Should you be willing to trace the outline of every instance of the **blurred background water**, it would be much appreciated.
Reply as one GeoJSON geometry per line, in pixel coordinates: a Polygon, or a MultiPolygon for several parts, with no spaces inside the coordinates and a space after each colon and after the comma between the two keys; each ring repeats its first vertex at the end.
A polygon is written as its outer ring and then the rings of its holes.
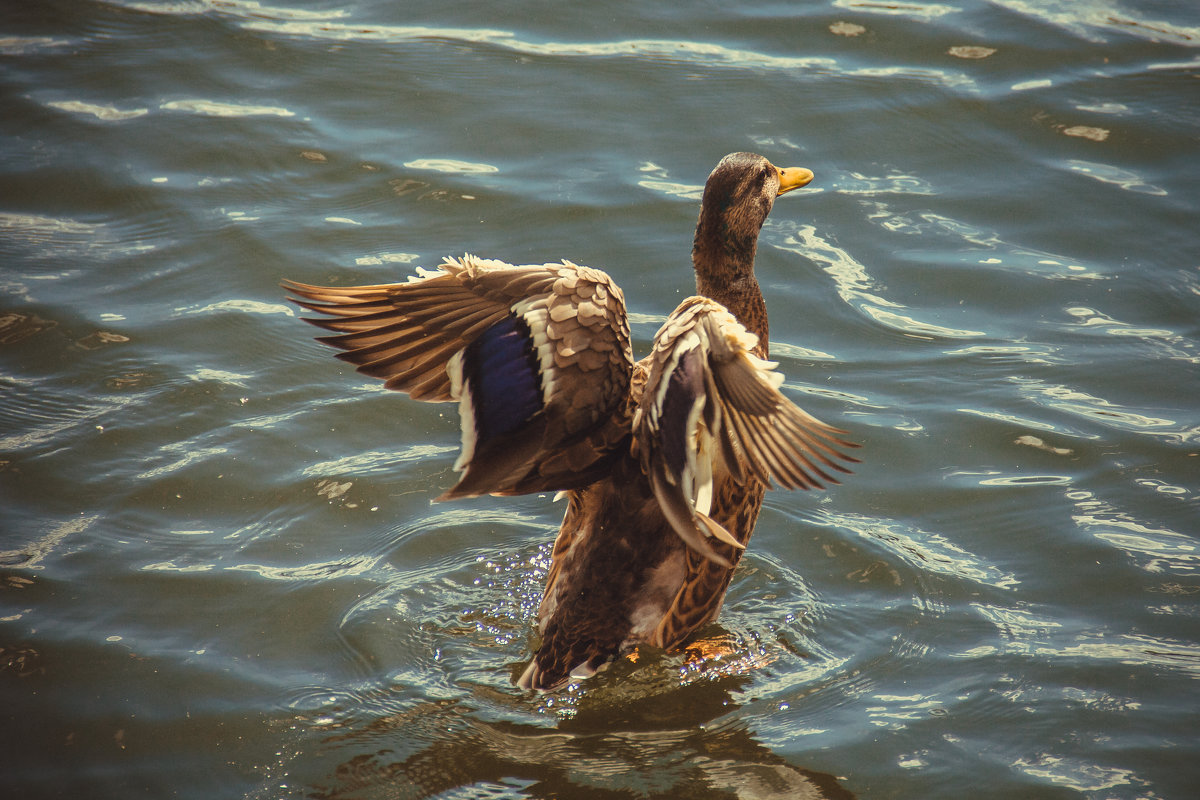
{"type": "Polygon", "coordinates": [[[465,3],[41,0],[4,3],[0,40],[0,760],[5,797],[544,797],[1185,798],[1200,786],[1200,225],[1200,5],[1181,2],[1004,0],[951,3],[465,3]],[[430,504],[449,484],[458,437],[455,410],[388,393],[332,359],[281,298],[278,281],[387,282],[460,252],[534,263],[565,258],[605,269],[625,288],[641,353],[666,312],[691,291],[690,244],[702,182],[721,155],[737,149],[816,171],[812,186],[781,199],[762,233],[758,270],[772,314],[773,349],[795,400],[865,444],[858,473],[830,492],[772,493],[721,617],[687,655],[650,653],[558,695],[524,696],[510,682],[529,655],[533,616],[561,509],[546,496],[430,504]]]}

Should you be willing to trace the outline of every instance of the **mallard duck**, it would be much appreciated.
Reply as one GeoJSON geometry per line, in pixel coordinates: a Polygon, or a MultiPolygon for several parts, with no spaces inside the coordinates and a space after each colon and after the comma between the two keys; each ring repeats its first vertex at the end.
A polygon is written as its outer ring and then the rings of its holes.
{"type": "Polygon", "coordinates": [[[846,433],[808,415],[778,391],[784,377],[769,360],[766,305],[754,273],[757,238],[777,196],[808,184],[814,175],[804,168],[779,169],[761,155],[734,152],[721,160],[706,181],[692,254],[698,292],[676,308],[656,335],[650,356],[634,362],[623,292],[605,272],[568,262],[518,266],[465,254],[401,283],[345,287],[284,283],[298,305],[326,316],[306,321],[336,333],[318,338],[363,372],[418,400],[458,403],[463,444],[454,468],[462,477],[438,499],[545,492],[565,493],[567,502],[538,614],[540,644],[517,684],[526,689],[551,690],[572,679],[584,679],[641,643],[672,650],[717,616],[736,565],[749,540],[766,490],[773,482],[789,489],[819,487],[848,464],[846,433]]]}

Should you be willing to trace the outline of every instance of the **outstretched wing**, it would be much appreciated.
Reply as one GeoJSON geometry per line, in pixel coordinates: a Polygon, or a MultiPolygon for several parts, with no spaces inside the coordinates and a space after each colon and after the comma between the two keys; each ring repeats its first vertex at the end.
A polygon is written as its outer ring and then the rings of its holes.
{"type": "Polygon", "coordinates": [[[520,267],[467,255],[460,259],[446,259],[437,271],[423,272],[406,283],[329,288],[285,281],[297,304],[327,316],[306,321],[336,333],[318,340],[343,350],[337,357],[357,365],[360,372],[385,380],[385,386],[430,402],[459,401],[463,449],[454,467],[464,475],[441,499],[484,494],[514,494],[575,488],[593,482],[630,432],[627,402],[633,362],[623,293],[604,272],[569,263],[520,267]]]}
{"type": "Polygon", "coordinates": [[[822,487],[822,482],[838,483],[827,471],[850,472],[841,462],[857,462],[839,449],[858,446],[839,437],[845,433],[810,416],[778,391],[784,376],[774,370],[776,365],[752,354],[758,338],[747,331],[721,304],[705,297],[691,297],[678,306],[656,336],[647,383],[634,423],[635,445],[652,489],[673,529],[690,547],[710,559],[729,567],[729,562],[707,543],[711,536],[739,549],[746,545],[710,517],[715,473],[724,470],[739,484],[753,479],[769,487],[772,482],[789,489],[822,487]]]}

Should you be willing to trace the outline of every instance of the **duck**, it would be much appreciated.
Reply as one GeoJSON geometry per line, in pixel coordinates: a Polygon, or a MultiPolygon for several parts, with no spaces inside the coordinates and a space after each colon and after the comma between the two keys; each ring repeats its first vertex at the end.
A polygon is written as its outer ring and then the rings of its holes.
{"type": "Polygon", "coordinates": [[[322,316],[303,319],[331,333],[317,338],[361,372],[418,401],[458,403],[462,447],[453,468],[460,478],[436,499],[552,493],[567,500],[537,614],[536,648],[516,683],[521,689],[548,692],[587,678],[642,645],[675,651],[717,617],[737,565],[749,543],[767,488],[819,489],[857,462],[846,431],[815,419],[779,391],[785,377],[769,359],[767,306],[754,271],[759,233],[777,198],[812,182],[814,173],[804,168],[778,168],[764,156],[738,151],[722,158],[706,179],[691,252],[697,292],[680,303],[655,335],[650,354],[635,362],[624,293],[606,272],[569,261],[519,266],[470,254],[450,258],[399,283],[336,287],[283,281],[293,303],[322,316]]]}

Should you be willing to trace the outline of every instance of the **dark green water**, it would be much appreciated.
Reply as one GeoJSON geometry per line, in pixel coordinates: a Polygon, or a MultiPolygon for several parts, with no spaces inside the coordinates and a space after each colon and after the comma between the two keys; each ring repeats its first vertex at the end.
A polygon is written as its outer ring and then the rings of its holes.
{"type": "Polygon", "coordinates": [[[560,4],[99,2],[5,2],[0,31],[0,780],[4,797],[495,798],[765,797],[1190,798],[1200,780],[1200,9],[1194,3],[1041,0],[953,3],[560,4]],[[719,156],[746,149],[817,173],[812,186],[781,199],[762,234],[758,271],[771,308],[773,347],[791,396],[865,445],[857,474],[825,494],[773,492],[702,659],[649,654],[559,695],[535,698],[515,690],[561,509],[546,496],[430,504],[453,480],[456,412],[385,392],[331,358],[282,300],[278,280],[384,282],[463,251],[522,263],[568,259],[605,269],[625,288],[642,354],[663,316],[692,290],[688,258],[700,186],[719,156]]]}

